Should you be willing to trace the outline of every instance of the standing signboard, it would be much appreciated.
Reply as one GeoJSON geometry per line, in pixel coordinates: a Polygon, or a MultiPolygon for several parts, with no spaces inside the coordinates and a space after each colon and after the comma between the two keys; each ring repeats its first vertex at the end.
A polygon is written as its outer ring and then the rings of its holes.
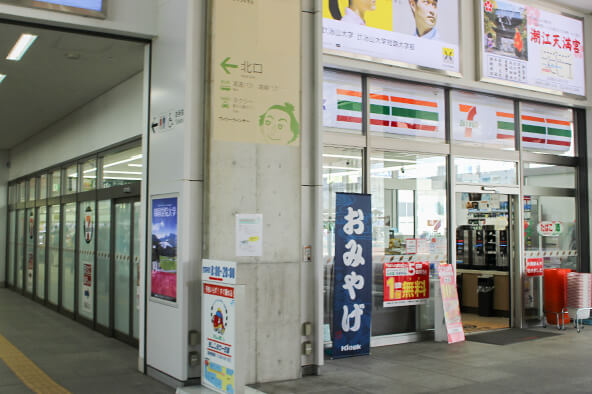
{"type": "Polygon", "coordinates": [[[221,393],[235,393],[237,387],[236,372],[236,262],[209,260],[203,260],[202,273],[202,384],[221,393]]]}
{"type": "Polygon", "coordinates": [[[323,46],[325,53],[414,68],[418,66],[447,72],[459,76],[460,69],[459,22],[459,0],[423,0],[419,1],[397,0],[349,1],[345,0],[323,0],[323,46]]]}
{"type": "Polygon", "coordinates": [[[456,280],[453,268],[451,264],[441,264],[438,269],[445,321],[448,335],[448,344],[452,343],[464,341],[465,337],[462,322],[456,286],[456,280]]]}
{"type": "Polygon", "coordinates": [[[383,276],[384,280],[383,287],[383,307],[404,306],[425,304],[430,297],[429,290],[430,286],[429,279],[429,270],[430,266],[429,262],[385,262],[383,268],[383,276]]]}
{"type": "Polygon", "coordinates": [[[178,230],[178,202],[177,197],[167,197],[165,198],[154,198],[152,201],[152,220],[151,287],[151,296],[158,299],[175,302],[177,298],[177,252],[178,230]]]}
{"type": "Polygon", "coordinates": [[[371,217],[371,196],[367,194],[337,193],[336,200],[335,245],[333,316],[333,358],[369,354],[372,301],[372,263],[371,244],[372,240],[371,217]]]}
{"type": "Polygon", "coordinates": [[[559,94],[565,93],[585,97],[584,38],[583,19],[563,15],[545,10],[525,2],[503,0],[479,0],[481,27],[481,67],[482,79],[492,82],[529,88],[559,94]]]}

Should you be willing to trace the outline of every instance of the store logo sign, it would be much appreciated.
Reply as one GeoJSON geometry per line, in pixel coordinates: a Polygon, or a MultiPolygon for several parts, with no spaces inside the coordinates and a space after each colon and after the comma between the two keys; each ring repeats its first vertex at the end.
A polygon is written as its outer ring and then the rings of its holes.
{"type": "Polygon", "coordinates": [[[563,224],[559,221],[543,221],[538,224],[537,229],[538,234],[542,236],[558,236],[562,233],[563,229],[563,224]]]}

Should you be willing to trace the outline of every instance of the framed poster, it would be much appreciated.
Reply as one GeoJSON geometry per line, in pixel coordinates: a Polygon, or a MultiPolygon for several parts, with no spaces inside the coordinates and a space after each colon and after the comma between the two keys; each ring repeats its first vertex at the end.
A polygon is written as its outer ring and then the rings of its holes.
{"type": "Polygon", "coordinates": [[[460,76],[460,33],[459,0],[368,0],[360,1],[338,0],[323,0],[323,47],[325,53],[412,68],[425,68],[439,71],[456,76],[460,76]]]}
{"type": "Polygon", "coordinates": [[[151,254],[151,283],[150,287],[151,297],[158,299],[172,302],[176,302],[177,298],[177,271],[178,215],[178,197],[173,197],[153,198],[151,208],[152,227],[151,254]]]}
{"type": "Polygon", "coordinates": [[[584,26],[583,19],[545,10],[522,2],[505,0],[478,0],[477,7],[480,26],[479,42],[481,62],[481,80],[495,83],[541,91],[547,93],[585,97],[584,26]]]}

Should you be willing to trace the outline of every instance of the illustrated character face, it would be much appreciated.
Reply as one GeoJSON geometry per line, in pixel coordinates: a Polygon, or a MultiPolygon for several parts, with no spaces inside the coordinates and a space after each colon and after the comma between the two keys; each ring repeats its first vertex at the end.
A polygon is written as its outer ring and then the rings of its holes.
{"type": "Polygon", "coordinates": [[[368,11],[372,11],[376,10],[376,0],[351,0],[350,3],[350,9],[363,12],[368,11]]]}
{"type": "Polygon", "coordinates": [[[293,138],[293,134],[290,128],[290,117],[286,112],[276,109],[270,109],[265,113],[261,127],[261,130],[266,139],[274,142],[287,144],[293,138]]]}
{"type": "Polygon", "coordinates": [[[409,0],[410,5],[415,18],[416,26],[419,36],[421,36],[430,31],[435,27],[437,20],[437,12],[438,0],[409,0]]]}

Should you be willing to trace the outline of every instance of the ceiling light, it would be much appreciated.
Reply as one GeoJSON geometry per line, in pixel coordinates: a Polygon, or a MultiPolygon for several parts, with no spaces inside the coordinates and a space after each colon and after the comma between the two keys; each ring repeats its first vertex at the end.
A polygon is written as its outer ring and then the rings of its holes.
{"type": "Polygon", "coordinates": [[[130,158],[107,164],[104,165],[103,168],[106,168],[114,166],[120,164],[127,163],[131,161],[137,160],[142,158],[143,156],[144,155],[141,154],[130,157],[130,158]]]}
{"type": "Polygon", "coordinates": [[[104,173],[124,174],[137,175],[142,175],[142,172],[126,171],[105,170],[104,170],[104,173]]]}
{"type": "Polygon", "coordinates": [[[36,39],[37,37],[36,35],[28,34],[21,34],[20,38],[17,41],[9,53],[6,59],[16,61],[20,61],[23,56],[36,39]]]}
{"type": "Polygon", "coordinates": [[[0,74],[0,84],[6,77],[6,75],[4,74],[0,74]]]}
{"type": "Polygon", "coordinates": [[[143,167],[143,165],[141,164],[128,164],[129,167],[143,167]]]}

